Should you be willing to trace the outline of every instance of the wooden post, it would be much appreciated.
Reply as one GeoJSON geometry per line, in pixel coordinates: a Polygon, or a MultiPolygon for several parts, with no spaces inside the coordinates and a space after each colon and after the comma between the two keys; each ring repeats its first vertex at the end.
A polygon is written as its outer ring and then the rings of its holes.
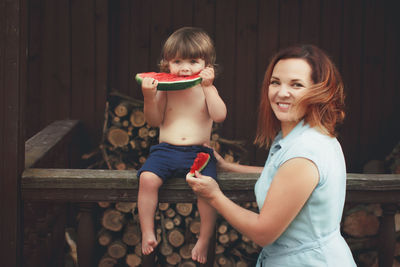
{"type": "Polygon", "coordinates": [[[27,1],[12,1],[0,0],[0,112],[0,216],[1,220],[0,227],[0,256],[2,266],[16,266],[18,267],[22,265],[22,211],[21,192],[20,183],[24,165],[24,97],[26,89],[26,50],[27,46],[26,42],[27,38],[26,29],[27,17],[26,15],[27,1]]]}
{"type": "Polygon", "coordinates": [[[391,267],[393,264],[396,240],[395,229],[395,223],[394,216],[396,212],[397,208],[397,204],[382,204],[383,214],[380,224],[379,233],[379,246],[378,250],[379,256],[379,266],[384,267],[391,267]]]}
{"type": "Polygon", "coordinates": [[[152,253],[148,255],[144,255],[142,258],[142,267],[151,267],[155,266],[156,258],[157,257],[155,257],[158,251],[158,248],[156,248],[156,250],[152,253]]]}
{"type": "Polygon", "coordinates": [[[94,203],[81,203],[77,206],[79,206],[78,230],[77,231],[78,236],[77,245],[78,262],[80,267],[88,267],[93,266],[94,260],[94,246],[95,242],[94,224],[92,215],[94,203]]]}

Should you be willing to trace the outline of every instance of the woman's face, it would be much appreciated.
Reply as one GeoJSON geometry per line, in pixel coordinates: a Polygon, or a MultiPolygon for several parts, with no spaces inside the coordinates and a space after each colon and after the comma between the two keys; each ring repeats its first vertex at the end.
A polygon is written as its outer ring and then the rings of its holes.
{"type": "Polygon", "coordinates": [[[305,95],[313,84],[311,77],[311,68],[307,62],[302,59],[293,58],[291,59],[286,59],[278,61],[273,70],[272,76],[271,77],[268,95],[271,106],[277,118],[281,123],[282,131],[284,135],[288,134],[304,116],[306,109],[305,107],[299,107],[298,103],[299,99],[305,95]]]}

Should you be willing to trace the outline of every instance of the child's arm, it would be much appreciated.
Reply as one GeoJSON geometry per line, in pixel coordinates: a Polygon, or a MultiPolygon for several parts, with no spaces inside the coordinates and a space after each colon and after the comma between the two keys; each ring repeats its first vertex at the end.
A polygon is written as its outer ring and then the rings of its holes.
{"type": "Polygon", "coordinates": [[[227,112],[226,106],[225,104],[219,95],[216,87],[212,84],[214,79],[214,68],[207,67],[199,74],[202,79],[202,83],[203,91],[205,95],[207,106],[210,116],[214,122],[221,122],[225,120],[227,112]]]}
{"type": "Polygon", "coordinates": [[[162,122],[164,118],[164,114],[166,103],[166,92],[162,91],[157,91],[158,81],[152,78],[147,77],[142,80],[142,91],[144,98],[144,110],[145,118],[147,122],[150,126],[158,127],[162,122]]]}

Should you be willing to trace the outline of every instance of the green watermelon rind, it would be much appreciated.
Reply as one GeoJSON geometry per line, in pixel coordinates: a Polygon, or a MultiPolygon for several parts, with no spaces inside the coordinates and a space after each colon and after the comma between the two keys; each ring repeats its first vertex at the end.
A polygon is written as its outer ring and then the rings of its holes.
{"type": "MultiPolygon", "coordinates": [[[[183,90],[189,88],[190,88],[201,83],[202,79],[201,77],[195,77],[197,78],[189,79],[191,80],[186,79],[178,81],[165,82],[159,81],[157,86],[157,90],[164,91],[168,91],[183,90]]],[[[143,73],[139,73],[137,74],[136,74],[135,78],[139,85],[143,84],[142,83],[143,78],[139,77],[141,76],[139,75],[143,73]]]]}
{"type": "MultiPolygon", "coordinates": [[[[207,165],[211,158],[211,157],[208,153],[208,157],[207,159],[202,166],[198,169],[196,170],[199,172],[201,172],[207,165]]],[[[190,177],[191,176],[193,176],[196,174],[194,173],[189,172],[190,177]]]]}

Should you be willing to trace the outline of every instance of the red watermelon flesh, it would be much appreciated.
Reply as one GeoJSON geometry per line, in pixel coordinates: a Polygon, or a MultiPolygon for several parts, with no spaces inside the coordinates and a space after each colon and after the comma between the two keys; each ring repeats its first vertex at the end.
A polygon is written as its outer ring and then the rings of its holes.
{"type": "Polygon", "coordinates": [[[198,153],[190,169],[190,170],[189,174],[193,176],[194,176],[196,170],[197,171],[201,171],[205,168],[208,163],[210,159],[210,155],[209,154],[204,152],[199,152],[201,153],[198,153]]]}
{"type": "Polygon", "coordinates": [[[201,83],[202,79],[198,74],[189,76],[180,76],[168,73],[146,72],[148,73],[138,73],[135,78],[137,82],[141,85],[143,78],[148,77],[154,78],[154,79],[158,80],[158,84],[157,89],[162,91],[179,90],[190,88],[196,85],[201,83]]]}

